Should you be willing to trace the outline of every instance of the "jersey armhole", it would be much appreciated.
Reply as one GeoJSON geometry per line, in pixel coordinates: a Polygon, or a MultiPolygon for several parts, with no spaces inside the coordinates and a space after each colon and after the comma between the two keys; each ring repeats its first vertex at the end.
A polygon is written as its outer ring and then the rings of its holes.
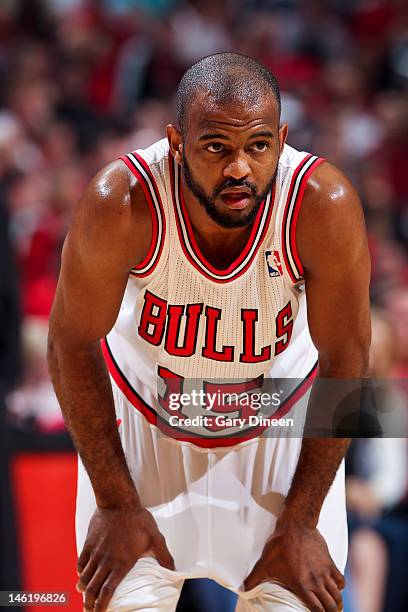
{"type": "Polygon", "coordinates": [[[298,284],[304,280],[304,270],[299,255],[296,242],[296,230],[299,213],[303,199],[306,186],[309,178],[316,168],[326,160],[318,156],[307,155],[301,162],[294,171],[285,205],[282,228],[282,247],[285,265],[290,278],[294,284],[298,284]]]}
{"type": "Polygon", "coordinates": [[[138,264],[131,269],[130,274],[137,277],[144,277],[153,272],[159,261],[161,253],[163,249],[166,227],[165,216],[158,186],[151,170],[145,160],[136,151],[119,157],[134,175],[140,184],[144,193],[150,211],[152,223],[152,239],[147,253],[144,259],[138,264]]]}

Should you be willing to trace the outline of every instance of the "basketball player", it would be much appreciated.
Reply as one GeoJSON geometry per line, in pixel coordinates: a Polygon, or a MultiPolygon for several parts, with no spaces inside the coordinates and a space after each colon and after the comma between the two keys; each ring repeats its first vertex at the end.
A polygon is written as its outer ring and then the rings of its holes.
{"type": "MultiPolygon", "coordinates": [[[[264,377],[299,379],[295,390],[279,409],[279,415],[290,415],[301,409],[319,367],[319,377],[361,377],[366,371],[370,332],[368,295],[369,261],[362,211],[354,189],[340,171],[320,158],[287,146],[287,125],[280,125],[280,96],[276,79],[263,65],[245,56],[229,53],[204,57],[184,74],[178,89],[178,127],[169,124],[166,137],[145,150],[137,150],[108,165],[91,182],[77,210],[63,250],[61,274],[50,323],[49,362],[55,388],[81,459],[79,466],[77,528],[79,589],[83,592],[86,611],[175,610],[184,578],[210,577],[239,594],[237,610],[295,611],[340,609],[347,544],[343,460],[349,440],[273,436],[265,426],[204,423],[195,429],[185,426],[191,405],[169,408],[170,395],[177,398],[191,379],[201,379],[206,389],[218,387],[214,381],[231,380],[239,391],[256,387],[264,377]]],[[[231,414],[224,405],[202,406],[203,415],[231,414]]]]}

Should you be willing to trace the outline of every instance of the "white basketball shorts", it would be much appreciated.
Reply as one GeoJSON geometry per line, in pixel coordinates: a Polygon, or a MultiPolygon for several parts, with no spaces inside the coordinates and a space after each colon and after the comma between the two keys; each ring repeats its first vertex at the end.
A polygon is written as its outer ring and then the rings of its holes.
{"type": "MultiPolygon", "coordinates": [[[[303,604],[291,593],[276,584],[264,583],[246,593],[242,584],[261,554],[265,544],[272,534],[295,471],[301,444],[300,438],[256,438],[231,447],[202,448],[188,442],[181,442],[165,436],[136,410],[113,383],[113,389],[121,439],[128,465],[142,503],[153,515],[174,559],[176,572],[162,568],[153,557],[141,557],[119,586],[112,600],[111,611],[152,610],[174,610],[185,578],[210,578],[239,594],[238,610],[305,610],[303,604]]],[[[333,560],[340,571],[344,570],[347,553],[347,532],[344,483],[344,467],[342,463],[322,507],[318,527],[326,541],[333,560]]],[[[76,524],[78,554],[82,550],[90,519],[96,507],[92,486],[83,466],[79,460],[76,524]]]]}

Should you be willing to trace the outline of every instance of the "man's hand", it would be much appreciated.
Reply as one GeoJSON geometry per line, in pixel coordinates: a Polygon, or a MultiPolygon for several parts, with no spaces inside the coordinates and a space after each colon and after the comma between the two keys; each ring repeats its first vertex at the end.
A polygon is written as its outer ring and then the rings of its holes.
{"type": "Polygon", "coordinates": [[[342,610],[342,600],[341,591],[345,585],[344,577],[332,561],[325,541],[317,528],[292,527],[275,536],[265,545],[262,555],[245,581],[245,589],[249,590],[264,581],[275,582],[279,583],[297,595],[311,611],[333,611],[342,610]]]}
{"type": "Polygon", "coordinates": [[[149,555],[154,556],[162,566],[171,570],[175,570],[174,561],[168,549],[164,538],[150,512],[143,508],[126,507],[109,509],[97,508],[90,522],[87,537],[77,565],[79,578],[77,589],[84,593],[84,609],[102,612],[106,610],[116,588],[121,581],[140,557],[149,555]]]}

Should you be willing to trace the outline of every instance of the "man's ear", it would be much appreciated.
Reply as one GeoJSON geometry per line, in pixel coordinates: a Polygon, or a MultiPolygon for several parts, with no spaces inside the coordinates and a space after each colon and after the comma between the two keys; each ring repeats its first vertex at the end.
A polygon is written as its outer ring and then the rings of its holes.
{"type": "Polygon", "coordinates": [[[285,122],[279,129],[279,141],[280,149],[280,153],[281,155],[286,141],[288,133],[288,126],[285,122]]]}
{"type": "Polygon", "coordinates": [[[182,136],[180,130],[172,124],[168,124],[166,128],[167,137],[169,144],[170,149],[177,163],[181,165],[183,156],[182,154],[183,150],[182,136]]]}

